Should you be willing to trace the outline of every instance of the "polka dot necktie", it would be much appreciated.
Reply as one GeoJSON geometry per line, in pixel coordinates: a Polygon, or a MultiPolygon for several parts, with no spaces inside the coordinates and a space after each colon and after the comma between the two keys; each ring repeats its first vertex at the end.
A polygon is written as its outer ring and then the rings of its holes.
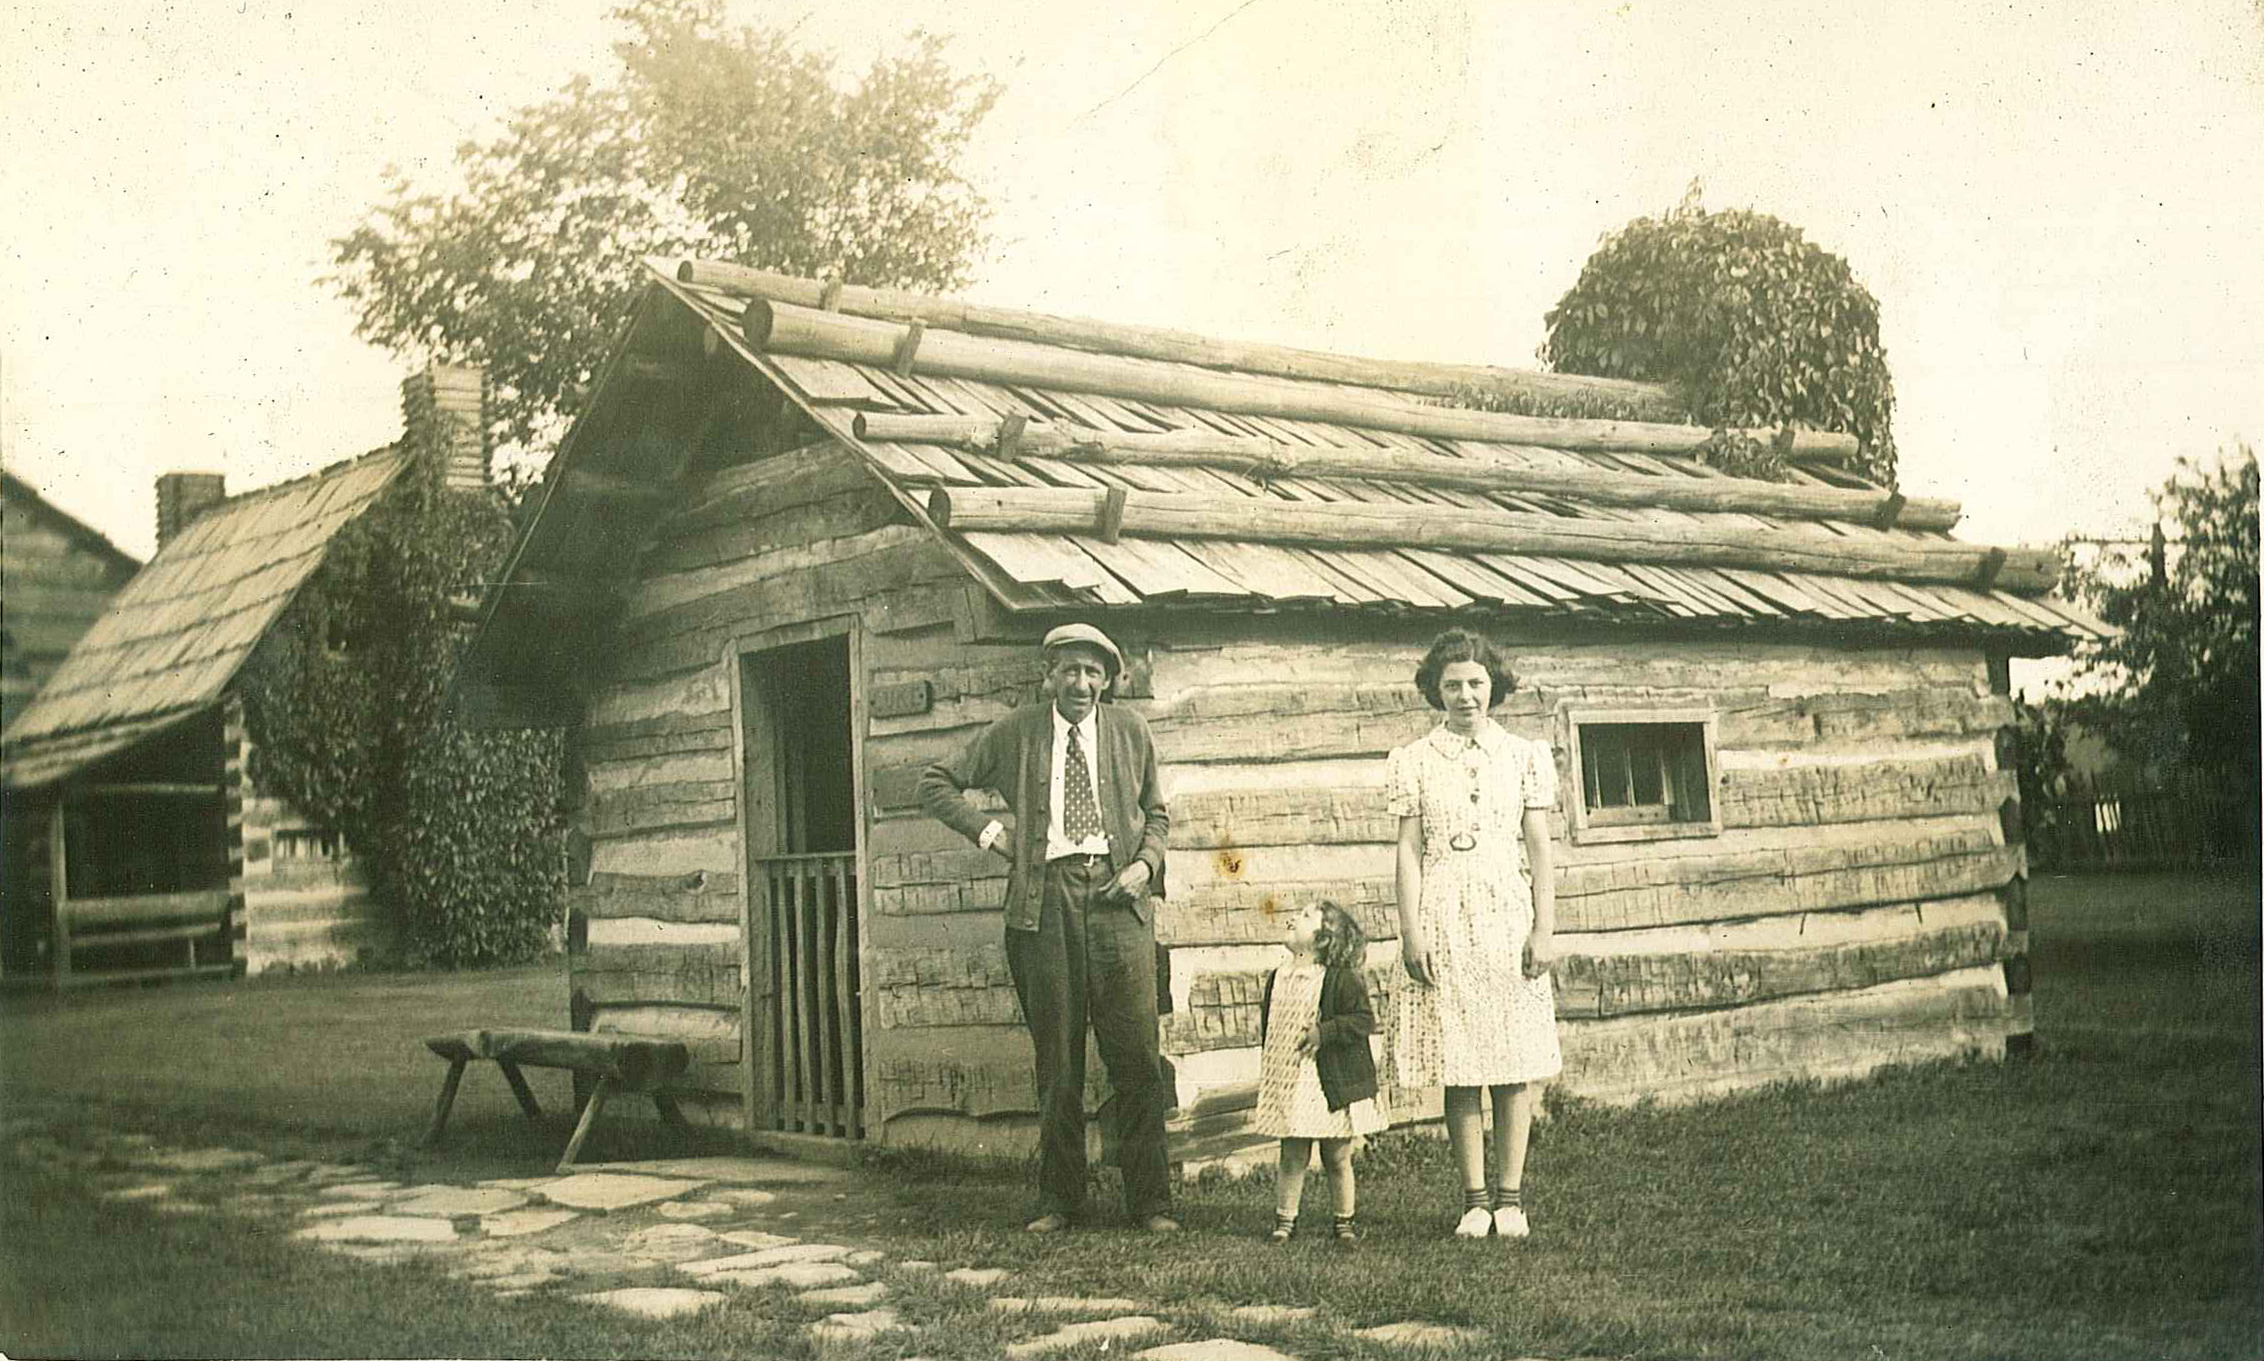
{"type": "Polygon", "coordinates": [[[1080,843],[1101,833],[1102,824],[1094,793],[1090,770],[1080,738],[1079,729],[1073,726],[1068,729],[1064,774],[1064,836],[1070,843],[1080,843]]]}

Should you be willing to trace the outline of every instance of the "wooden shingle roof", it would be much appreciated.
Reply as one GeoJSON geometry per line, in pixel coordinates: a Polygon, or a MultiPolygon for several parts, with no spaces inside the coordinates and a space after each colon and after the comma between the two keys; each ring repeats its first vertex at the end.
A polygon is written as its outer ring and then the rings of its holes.
{"type": "MultiPolygon", "coordinates": [[[[708,265],[652,261],[657,281],[920,510],[1006,607],[1048,611],[1182,604],[1447,610],[1732,625],[1811,621],[1998,635],[2022,652],[2055,652],[2105,626],[2046,593],[2055,566],[2044,550],[1996,550],[1952,539],[1955,503],[1904,498],[1797,449],[1789,484],[1730,478],[1688,454],[1710,431],[1654,422],[1553,420],[1462,409],[1422,394],[1345,380],[1398,381],[1392,366],[1300,352],[1271,352],[1259,373],[1229,369],[1246,349],[1198,341],[1203,365],[1160,357],[1187,348],[1176,343],[1142,354],[1142,330],[1114,352],[1081,333],[1045,345],[1045,325],[983,336],[985,309],[708,265]]],[[[1829,454],[1852,439],[1803,434],[1802,449],[1829,454]]]]}
{"type": "Polygon", "coordinates": [[[1481,367],[1391,363],[1067,319],[696,262],[652,260],[649,288],[546,477],[506,578],[490,593],[456,690],[474,721],[559,722],[575,710],[567,674],[634,585],[642,556],[672,515],[708,515],[692,465],[732,478],[727,446],[755,422],[774,432],[811,422],[851,453],[1005,610],[1058,617],[1123,610],[1465,612],[1501,619],[1817,630],[1851,641],[1963,640],[2021,656],[2057,653],[2106,627],[2048,594],[2057,566],[2048,550],[1994,548],[1954,540],[1955,502],[1903,495],[1847,472],[1854,439],[1824,432],[1776,432],[1791,471],[1787,482],[1728,477],[1696,455],[1714,432],[1682,423],[1672,394],[1654,385],[1481,367]],[[1471,407],[1473,388],[1491,405],[1576,414],[1540,416],[1471,407]]]}
{"type": "Polygon", "coordinates": [[[181,531],[116,595],[102,617],[82,636],[37,696],[0,736],[0,783],[17,790],[51,783],[216,705],[246,658],[321,562],[335,534],[369,507],[407,465],[407,455],[391,447],[296,480],[229,499],[207,510],[181,531]]]}

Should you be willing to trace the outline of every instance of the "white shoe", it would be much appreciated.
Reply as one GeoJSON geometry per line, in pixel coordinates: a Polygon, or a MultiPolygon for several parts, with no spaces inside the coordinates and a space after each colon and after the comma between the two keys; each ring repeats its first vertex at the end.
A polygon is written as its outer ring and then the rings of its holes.
{"type": "Polygon", "coordinates": [[[1494,1216],[1484,1206],[1468,1208],[1455,1227],[1455,1237],[1476,1239],[1487,1237],[1494,1229],[1494,1216]]]}
{"type": "Polygon", "coordinates": [[[1530,1229],[1526,1214],[1520,1206],[1502,1206],[1493,1211],[1491,1217],[1492,1228],[1495,1235],[1505,1239],[1523,1239],[1529,1237],[1530,1229]]]}

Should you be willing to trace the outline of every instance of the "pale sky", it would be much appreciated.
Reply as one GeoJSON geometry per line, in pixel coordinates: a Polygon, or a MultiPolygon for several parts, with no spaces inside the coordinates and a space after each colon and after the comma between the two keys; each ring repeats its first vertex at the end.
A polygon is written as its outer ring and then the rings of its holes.
{"type": "MultiPolygon", "coordinates": [[[[1881,301],[1906,491],[1964,500],[1963,536],[2001,544],[2134,530],[2171,462],[2264,433],[2264,9],[2254,0],[2052,3],[1479,3],[1475,0],[1180,0],[1090,8],[1045,0],[862,0],[857,4],[739,5],[741,18],[784,23],[854,71],[916,24],[953,37],[952,60],[1007,83],[967,168],[995,204],[994,240],[969,293],[986,301],[1384,356],[1531,365],[1550,308],[1606,230],[1672,206],[1697,175],[1710,205],[1772,212],[1847,259],[1881,301]]],[[[381,195],[386,164],[441,185],[455,145],[581,72],[610,72],[608,0],[14,1],[0,24],[0,446],[11,470],[139,556],[152,547],[152,478],[169,469],[219,469],[245,491],[387,443],[399,433],[397,381],[414,364],[356,342],[348,309],[320,285],[328,248],[381,195]]]]}

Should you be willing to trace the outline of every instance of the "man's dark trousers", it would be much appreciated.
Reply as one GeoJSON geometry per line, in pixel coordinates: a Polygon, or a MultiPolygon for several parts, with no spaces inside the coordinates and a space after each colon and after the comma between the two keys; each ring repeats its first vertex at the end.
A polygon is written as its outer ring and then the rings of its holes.
{"type": "Polygon", "coordinates": [[[1006,931],[1007,958],[1033,1044],[1041,1123],[1039,1180],[1042,1212],[1076,1217],[1083,1208],[1086,1187],[1085,1034],[1090,1020],[1119,1113],[1119,1153],[1127,1210],[1136,1222],[1168,1211],[1170,1204],[1164,1119],[1166,1104],[1158,1056],[1154,931],[1124,900],[1105,897],[1112,875],[1106,857],[1073,856],[1050,862],[1044,872],[1039,929],[1006,931]]]}

